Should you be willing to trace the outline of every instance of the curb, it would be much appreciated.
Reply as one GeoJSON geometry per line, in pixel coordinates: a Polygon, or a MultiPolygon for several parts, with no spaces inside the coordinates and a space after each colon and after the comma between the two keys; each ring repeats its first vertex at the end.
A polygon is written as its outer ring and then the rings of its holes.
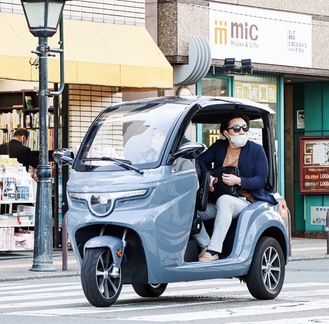
{"type": "Polygon", "coordinates": [[[316,260],[329,259],[329,255],[327,253],[326,255],[320,256],[312,256],[314,257],[306,256],[290,257],[287,259],[290,261],[301,261],[312,260],[316,260]]]}

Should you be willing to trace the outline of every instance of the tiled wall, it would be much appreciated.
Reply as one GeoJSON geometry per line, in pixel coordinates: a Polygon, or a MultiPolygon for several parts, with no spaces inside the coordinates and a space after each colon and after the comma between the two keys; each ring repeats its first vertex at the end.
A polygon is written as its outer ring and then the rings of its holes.
{"type": "MultiPolygon", "coordinates": [[[[134,25],[145,25],[145,0],[84,0],[82,1],[74,0],[72,1],[67,1],[65,5],[64,14],[67,19],[83,20],[99,22],[134,25]]],[[[4,12],[23,13],[21,2],[20,0],[0,0],[0,11],[4,12]]]]}
{"type": "Polygon", "coordinates": [[[122,100],[122,94],[117,92],[115,88],[103,86],[81,85],[69,85],[69,134],[70,148],[77,149],[79,146],[84,136],[92,122],[101,110],[114,103],[121,102],[122,100]]]}

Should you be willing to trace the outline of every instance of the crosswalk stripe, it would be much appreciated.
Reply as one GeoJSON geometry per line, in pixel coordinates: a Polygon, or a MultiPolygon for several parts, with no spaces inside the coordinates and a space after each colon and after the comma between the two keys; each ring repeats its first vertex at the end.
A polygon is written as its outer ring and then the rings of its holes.
{"type": "Polygon", "coordinates": [[[240,317],[253,315],[254,316],[268,314],[274,314],[303,311],[310,310],[328,309],[328,300],[317,300],[317,301],[292,303],[262,305],[243,307],[220,309],[216,309],[209,311],[188,312],[184,313],[162,314],[143,316],[134,316],[128,319],[145,322],[161,322],[180,321],[216,319],[240,317]]]}
{"type": "Polygon", "coordinates": [[[64,301],[62,300],[50,300],[48,299],[46,300],[30,301],[18,303],[14,300],[10,303],[0,305],[0,309],[4,309],[8,308],[12,309],[19,308],[25,307],[23,308],[42,307],[50,307],[62,305],[67,305],[72,304],[83,303],[87,302],[85,298],[71,298],[73,299],[68,299],[64,301]]]}
{"type": "MultiPolygon", "coordinates": [[[[114,305],[108,308],[97,308],[92,306],[88,307],[61,308],[48,309],[44,310],[19,311],[9,313],[12,315],[39,315],[43,314],[48,315],[56,315],[60,316],[71,315],[77,315],[103,313],[108,313],[106,314],[114,313],[131,312],[140,311],[145,309],[149,310],[151,305],[142,305],[138,304],[138,306],[134,306],[128,305],[129,306],[121,305],[114,305]]],[[[218,301],[204,301],[202,302],[182,302],[177,305],[169,304],[171,305],[152,305],[152,310],[162,309],[175,307],[180,308],[188,306],[200,306],[214,304],[218,304],[218,301]]]]}
{"type": "Polygon", "coordinates": [[[14,297],[14,299],[16,303],[20,301],[26,301],[27,297],[30,300],[34,300],[48,298],[70,297],[79,296],[83,296],[83,292],[81,290],[78,290],[74,291],[69,291],[55,293],[51,292],[45,293],[40,294],[40,293],[35,294],[31,293],[13,297],[14,296],[8,294],[6,297],[0,297],[0,303],[4,303],[4,302],[8,301],[12,302],[14,297]]]}
{"type": "MultiPolygon", "coordinates": [[[[130,285],[124,286],[117,302],[109,308],[98,308],[90,305],[84,295],[80,282],[29,284],[19,283],[2,285],[0,289],[0,308],[3,314],[9,315],[50,316],[68,316],[105,313],[112,314],[125,312],[125,320],[148,322],[181,322],[212,319],[235,318],[239,320],[239,316],[261,316],[265,314],[282,314],[290,312],[309,311],[328,309],[327,299],[310,301],[305,301],[311,291],[304,288],[312,288],[312,295],[318,298],[329,295],[329,283],[288,283],[284,285],[282,293],[272,302],[268,304],[256,303],[252,306],[224,308],[229,300],[221,298],[231,292],[240,299],[253,300],[246,286],[238,281],[216,280],[194,282],[189,289],[186,283],[173,283],[169,285],[162,297],[196,297],[194,301],[189,300],[177,302],[166,299],[164,303],[157,301],[139,303],[141,299],[133,290],[130,285]],[[145,310],[162,310],[167,308],[173,309],[172,313],[164,314],[155,314],[135,316],[145,310]],[[198,311],[182,312],[176,311],[194,305],[198,311]],[[213,304],[222,305],[211,310],[199,311],[213,304]],[[199,299],[207,296],[212,299],[199,299]]],[[[260,321],[264,324],[283,324],[282,318],[279,322],[274,320],[270,321],[260,321]]],[[[303,321],[297,323],[304,324],[308,323],[303,317],[303,321]]],[[[329,317],[323,317],[326,321],[329,317]]],[[[237,320],[236,324],[241,323],[237,320]]]]}
{"type": "MultiPolygon", "coordinates": [[[[325,323],[329,323],[329,316],[317,316],[315,317],[314,316],[310,317],[296,318],[286,320],[282,319],[277,320],[265,321],[262,320],[260,323],[263,324],[289,324],[293,323],[304,324],[316,323],[320,323],[324,324],[325,323]]],[[[230,322],[230,324],[255,324],[255,322],[244,321],[242,322],[230,322]]]]}
{"type": "MultiPolygon", "coordinates": [[[[13,295],[23,295],[21,294],[29,295],[30,297],[31,292],[36,293],[48,292],[51,290],[52,292],[59,291],[69,291],[73,289],[78,289],[76,288],[81,287],[81,285],[77,286],[65,285],[67,286],[52,288],[48,288],[46,287],[38,289],[37,288],[32,290],[33,289],[25,289],[25,287],[23,292],[21,286],[21,290],[10,291],[10,294],[13,295]]],[[[8,291],[2,291],[1,293],[0,291],[0,296],[5,295],[5,296],[8,295],[8,291]]]]}
{"type": "MultiPolygon", "coordinates": [[[[16,307],[26,307],[26,305],[22,303],[17,303],[20,301],[26,301],[27,297],[35,302],[37,299],[67,297],[65,298],[81,296],[84,297],[82,289],[74,289],[76,290],[70,291],[53,292],[53,291],[45,293],[28,293],[19,296],[15,296],[15,303],[16,307]]],[[[168,297],[175,297],[197,295],[191,290],[185,290],[183,291],[164,292],[163,296],[168,297]]],[[[309,295],[309,292],[297,291],[289,292],[285,293],[285,301],[288,298],[295,298],[297,297],[302,298],[309,295]]],[[[224,293],[223,291],[215,289],[206,289],[202,290],[198,290],[198,295],[210,295],[216,292],[224,293]]],[[[134,297],[139,298],[134,291],[130,293],[126,293],[119,297],[119,300],[122,301],[134,298],[134,297]]],[[[325,296],[329,295],[329,289],[318,290],[314,289],[316,290],[312,290],[312,294],[316,296],[325,296]]],[[[6,297],[0,297],[0,303],[13,302],[13,296],[8,294],[6,297]]],[[[230,292],[238,292],[243,290],[234,289],[230,292]]],[[[246,292],[245,297],[251,296],[246,292]]],[[[3,308],[0,304],[0,309],[3,308]]],[[[280,300],[280,297],[276,298],[280,300]]]]}
{"type": "MultiPolygon", "coordinates": [[[[8,293],[8,288],[11,293],[15,290],[19,290],[19,294],[22,290],[26,291],[28,289],[43,289],[41,288],[49,289],[53,289],[53,287],[68,287],[66,286],[75,287],[81,287],[81,282],[75,283],[69,283],[68,285],[61,283],[56,283],[34,284],[5,284],[1,283],[0,290],[0,295],[3,290],[5,294],[8,293]]],[[[193,282],[193,289],[200,286],[205,287],[213,287],[215,286],[219,288],[225,289],[226,286],[228,291],[232,291],[232,285],[241,285],[241,287],[246,286],[237,280],[231,279],[222,279],[216,280],[211,280],[197,281],[193,282]]],[[[329,283],[320,283],[306,282],[304,283],[285,283],[283,288],[306,287],[311,287],[318,286],[322,287],[325,286],[329,286],[329,283]]],[[[169,283],[167,289],[174,288],[179,288],[181,287],[186,288],[187,283],[185,282],[169,283]]],[[[131,285],[123,286],[123,290],[128,287],[131,285]]]]}
{"type": "MultiPolygon", "coordinates": [[[[16,290],[19,290],[20,293],[22,289],[27,290],[27,289],[44,288],[50,288],[58,286],[58,287],[62,287],[64,286],[63,283],[55,283],[51,284],[47,283],[49,284],[36,284],[32,285],[32,284],[27,285],[21,284],[18,285],[16,284],[8,286],[9,285],[5,286],[2,283],[0,289],[0,293],[1,295],[1,291],[5,291],[6,294],[9,287],[11,292],[12,292],[16,290]]],[[[81,284],[79,283],[71,283],[68,285],[73,286],[80,286],[81,288],[81,284]]]]}

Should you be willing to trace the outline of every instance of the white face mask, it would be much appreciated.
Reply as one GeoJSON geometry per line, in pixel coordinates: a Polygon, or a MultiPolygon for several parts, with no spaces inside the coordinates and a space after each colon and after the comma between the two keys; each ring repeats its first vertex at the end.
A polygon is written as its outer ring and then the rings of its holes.
{"type": "Polygon", "coordinates": [[[248,136],[246,135],[239,135],[237,136],[229,136],[230,140],[235,147],[241,147],[245,146],[248,140],[248,136]]]}

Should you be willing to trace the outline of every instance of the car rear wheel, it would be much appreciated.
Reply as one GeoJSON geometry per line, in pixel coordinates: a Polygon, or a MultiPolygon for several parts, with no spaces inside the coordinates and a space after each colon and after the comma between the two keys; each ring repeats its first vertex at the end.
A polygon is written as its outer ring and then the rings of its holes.
{"type": "Polygon", "coordinates": [[[285,259],[280,245],[273,237],[262,237],[257,244],[250,269],[246,279],[247,286],[252,296],[256,298],[265,300],[277,297],[281,290],[283,285],[285,274],[285,259]]]}
{"type": "Polygon", "coordinates": [[[159,297],[165,290],[167,286],[167,284],[132,284],[132,286],[135,291],[139,296],[144,297],[159,297]]]}

